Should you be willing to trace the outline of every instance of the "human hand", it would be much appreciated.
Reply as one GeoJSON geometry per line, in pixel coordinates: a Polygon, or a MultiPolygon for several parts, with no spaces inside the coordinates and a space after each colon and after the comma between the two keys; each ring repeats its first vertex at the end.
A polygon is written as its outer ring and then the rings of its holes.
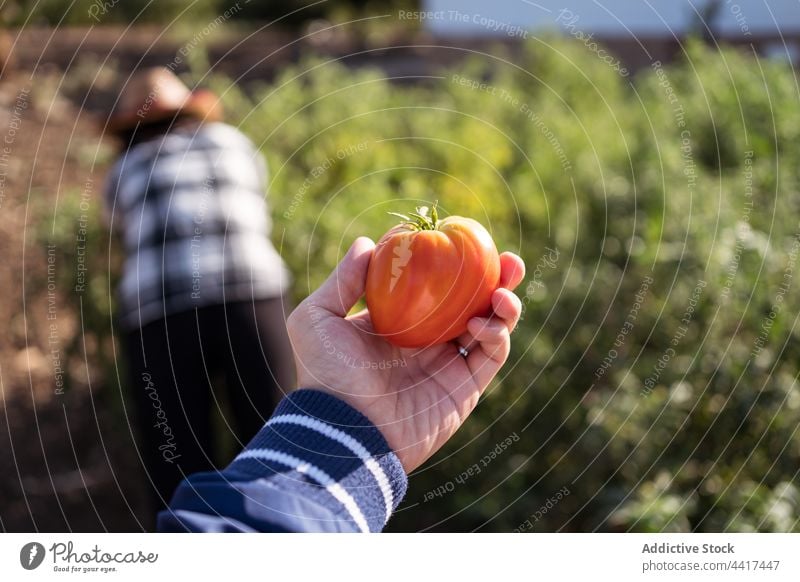
{"type": "Polygon", "coordinates": [[[373,332],[368,310],[348,316],[350,310],[364,293],[367,270],[376,244],[362,236],[356,240],[338,266],[325,282],[293,311],[287,322],[289,336],[294,349],[299,387],[325,391],[341,399],[363,414],[377,426],[408,472],[416,468],[437,451],[457,430],[477,404],[480,396],[505,362],[510,352],[510,335],[521,315],[521,301],[512,291],[524,277],[524,262],[514,253],[501,253],[501,283],[492,296],[493,315],[488,318],[473,318],[468,323],[468,331],[455,341],[420,349],[395,347],[373,332]],[[468,356],[459,355],[459,345],[469,348],[468,356]]]}

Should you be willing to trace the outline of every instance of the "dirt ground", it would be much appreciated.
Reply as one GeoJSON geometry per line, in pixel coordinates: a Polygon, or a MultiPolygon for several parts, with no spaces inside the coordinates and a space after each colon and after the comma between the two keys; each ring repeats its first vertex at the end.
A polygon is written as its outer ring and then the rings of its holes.
{"type": "Polygon", "coordinates": [[[75,104],[55,94],[51,88],[61,77],[54,70],[45,70],[32,78],[26,70],[4,75],[0,85],[0,181],[0,248],[3,254],[0,264],[0,321],[5,322],[5,333],[0,334],[0,478],[0,529],[7,531],[133,531],[150,525],[143,502],[142,480],[129,429],[117,423],[119,398],[114,396],[114,387],[93,368],[92,358],[64,360],[68,347],[82,340],[79,314],[70,308],[65,294],[71,291],[55,284],[54,271],[68,266],[53,264],[48,272],[48,248],[37,234],[56,218],[65,192],[86,186],[88,179],[100,184],[105,169],[102,165],[91,172],[74,160],[82,148],[96,147],[100,136],[94,122],[75,104]],[[68,391],[61,385],[66,374],[72,379],[68,391]]]}

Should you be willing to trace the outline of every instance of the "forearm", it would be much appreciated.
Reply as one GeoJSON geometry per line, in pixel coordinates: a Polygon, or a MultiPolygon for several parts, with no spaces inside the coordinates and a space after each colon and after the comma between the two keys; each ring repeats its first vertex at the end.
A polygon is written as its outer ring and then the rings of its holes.
{"type": "Polygon", "coordinates": [[[202,473],[190,476],[178,487],[168,510],[159,513],[158,526],[159,531],[373,531],[380,531],[405,494],[407,479],[399,460],[389,448],[379,430],[362,414],[335,397],[313,390],[301,390],[286,396],[265,426],[227,468],[220,472],[202,473]]]}

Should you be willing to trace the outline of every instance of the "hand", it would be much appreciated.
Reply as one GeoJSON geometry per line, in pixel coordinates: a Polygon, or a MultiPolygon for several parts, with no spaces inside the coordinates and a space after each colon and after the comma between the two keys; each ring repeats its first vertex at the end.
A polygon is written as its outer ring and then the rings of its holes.
{"type": "Polygon", "coordinates": [[[508,357],[510,349],[510,334],[521,315],[521,301],[511,292],[524,277],[524,262],[516,255],[508,252],[501,255],[501,286],[492,296],[493,316],[488,318],[473,318],[468,323],[468,331],[456,341],[419,349],[397,348],[373,332],[368,311],[347,315],[364,292],[368,267],[375,245],[370,239],[362,237],[356,240],[337,268],[323,284],[294,310],[287,322],[289,335],[294,349],[299,387],[323,390],[343,400],[366,416],[377,426],[408,472],[416,468],[437,451],[456,431],[475,407],[481,395],[508,357]],[[458,346],[468,347],[470,354],[466,358],[459,354],[458,346]]]}

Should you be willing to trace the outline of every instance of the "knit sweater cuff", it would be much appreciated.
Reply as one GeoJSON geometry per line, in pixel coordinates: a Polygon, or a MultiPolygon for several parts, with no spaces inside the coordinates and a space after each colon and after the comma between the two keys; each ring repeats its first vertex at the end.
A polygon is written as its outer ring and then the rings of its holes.
{"type": "Polygon", "coordinates": [[[361,531],[380,531],[404,496],[407,486],[407,477],[398,458],[390,448],[379,430],[362,414],[339,399],[320,391],[304,389],[292,393],[284,398],[269,421],[224,472],[265,478],[280,474],[287,478],[275,483],[286,483],[294,489],[301,488],[310,496],[361,531]]]}

